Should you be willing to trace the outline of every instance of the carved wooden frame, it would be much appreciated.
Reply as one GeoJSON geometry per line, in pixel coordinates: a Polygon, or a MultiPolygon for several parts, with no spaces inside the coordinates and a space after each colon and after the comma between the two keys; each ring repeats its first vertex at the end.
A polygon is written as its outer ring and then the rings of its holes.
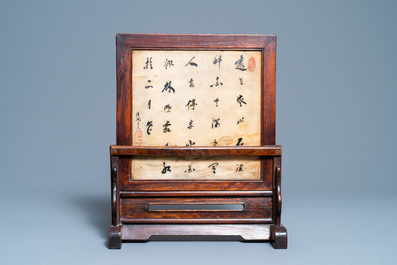
{"type": "Polygon", "coordinates": [[[287,231],[280,221],[281,209],[281,146],[275,145],[275,99],[276,63],[276,37],[272,35],[215,35],[120,34],[116,35],[117,93],[117,145],[110,147],[111,164],[112,224],[109,230],[109,248],[121,248],[122,240],[149,240],[151,236],[198,235],[240,236],[244,240],[270,240],[275,248],[287,248],[287,231]],[[132,49],[175,50],[187,49],[198,50],[259,50],[262,54],[261,146],[212,147],[142,147],[132,146],[132,64],[132,49]],[[132,156],[257,156],[261,158],[261,181],[238,181],[234,180],[220,181],[187,180],[136,181],[130,182],[130,169],[132,156]],[[147,205],[153,201],[167,203],[209,203],[213,201],[225,203],[241,203],[246,208],[241,212],[173,212],[157,213],[149,212],[147,205]]]}

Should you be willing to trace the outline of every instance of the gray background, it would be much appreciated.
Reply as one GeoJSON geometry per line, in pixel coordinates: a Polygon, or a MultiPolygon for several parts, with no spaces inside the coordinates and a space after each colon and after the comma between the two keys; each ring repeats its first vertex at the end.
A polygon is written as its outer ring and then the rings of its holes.
{"type": "Polygon", "coordinates": [[[397,5],[395,1],[342,1],[55,1],[0,1],[0,113],[1,173],[0,264],[100,264],[120,262],[129,264],[395,264],[396,252],[397,199],[396,195],[397,133],[396,17],[397,5]],[[269,244],[259,243],[182,241],[123,244],[122,250],[107,250],[106,237],[110,221],[110,187],[108,146],[115,143],[115,101],[116,97],[115,36],[118,32],[129,33],[271,33],[278,35],[277,74],[277,143],[283,145],[283,210],[282,221],[289,231],[289,250],[273,250],[269,244]]]}

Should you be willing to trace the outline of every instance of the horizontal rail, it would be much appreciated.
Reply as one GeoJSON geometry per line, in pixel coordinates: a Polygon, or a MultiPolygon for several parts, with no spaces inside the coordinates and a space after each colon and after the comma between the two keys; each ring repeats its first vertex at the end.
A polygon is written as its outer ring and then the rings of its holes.
{"type": "Polygon", "coordinates": [[[124,198],[125,197],[209,197],[213,196],[224,197],[252,197],[265,196],[269,197],[273,195],[273,192],[270,190],[250,191],[252,190],[248,191],[120,191],[120,196],[124,198]]]}
{"type": "Polygon", "coordinates": [[[281,146],[277,145],[270,145],[268,146],[237,146],[219,147],[215,146],[213,147],[201,146],[193,147],[177,146],[173,147],[141,146],[110,146],[110,154],[116,156],[267,156],[272,157],[277,156],[281,156],[281,146]]]}
{"type": "Polygon", "coordinates": [[[121,218],[121,223],[124,224],[180,224],[184,223],[185,224],[249,224],[247,223],[256,224],[272,224],[272,218],[217,218],[215,219],[211,218],[183,219],[177,219],[155,218],[121,218]]]}

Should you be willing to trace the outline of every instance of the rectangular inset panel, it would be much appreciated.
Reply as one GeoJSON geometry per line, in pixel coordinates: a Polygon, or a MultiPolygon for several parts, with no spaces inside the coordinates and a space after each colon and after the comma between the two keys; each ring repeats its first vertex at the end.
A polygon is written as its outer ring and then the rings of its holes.
{"type": "Polygon", "coordinates": [[[154,180],[177,180],[181,179],[192,180],[260,180],[260,162],[258,157],[200,157],[155,157],[137,156],[132,158],[132,168],[131,181],[136,180],[145,180],[149,179],[154,180]]]}
{"type": "MultiPolygon", "coordinates": [[[[198,51],[133,50],[132,55],[132,122],[133,146],[258,146],[262,143],[260,137],[261,115],[261,93],[262,89],[261,70],[262,55],[260,51],[198,51]]],[[[260,162],[259,158],[248,159],[236,157],[227,161],[221,165],[217,160],[207,166],[207,161],[179,159],[164,159],[160,164],[158,160],[142,159],[132,159],[132,180],[169,179],[215,179],[256,180],[260,179],[260,162]],[[247,169],[252,167],[251,174],[236,174],[240,165],[247,169]],[[214,164],[216,172],[212,176],[206,171],[214,164]],[[155,174],[159,170],[165,170],[165,174],[155,174]],[[179,173],[186,171],[190,174],[179,173]]]]}
{"type": "Polygon", "coordinates": [[[149,204],[148,206],[148,210],[151,211],[243,211],[244,209],[244,205],[242,204],[214,204],[186,203],[172,204],[170,203],[166,204],[162,203],[164,204],[149,204]]]}
{"type": "Polygon", "coordinates": [[[121,198],[121,219],[123,223],[138,223],[142,222],[151,223],[190,223],[199,221],[206,223],[236,223],[243,222],[262,223],[271,222],[271,197],[262,197],[216,198],[193,198],[189,197],[181,198],[154,198],[150,197],[140,199],[136,198],[132,199],[126,198],[121,198]],[[179,209],[173,210],[149,210],[150,205],[172,205],[170,204],[179,205],[239,205],[243,206],[243,210],[225,209],[216,210],[212,209],[205,210],[205,209],[194,210],[190,209],[184,210],[179,209]]]}

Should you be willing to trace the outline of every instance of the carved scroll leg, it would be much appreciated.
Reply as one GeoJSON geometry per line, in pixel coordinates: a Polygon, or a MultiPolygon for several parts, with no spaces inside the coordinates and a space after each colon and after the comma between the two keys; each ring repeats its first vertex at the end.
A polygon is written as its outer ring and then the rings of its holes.
{"type": "Polygon", "coordinates": [[[119,211],[120,211],[119,204],[118,180],[118,156],[111,156],[111,187],[112,209],[112,224],[109,229],[108,236],[108,243],[110,249],[120,249],[122,244],[122,227],[124,227],[120,224],[119,211]]]}
{"type": "Polygon", "coordinates": [[[276,157],[274,160],[275,171],[274,184],[273,193],[274,191],[273,204],[274,223],[270,227],[270,240],[272,244],[275,249],[287,249],[287,230],[281,223],[282,196],[281,193],[281,157],[276,157]]]}
{"type": "Polygon", "coordinates": [[[121,249],[122,243],[122,237],[121,235],[122,225],[118,225],[120,226],[111,226],[109,229],[108,238],[109,248],[112,249],[121,249]]]}
{"type": "Polygon", "coordinates": [[[270,228],[271,237],[270,239],[272,244],[275,249],[287,249],[287,229],[282,225],[278,226],[274,225],[271,225],[270,228]]]}

